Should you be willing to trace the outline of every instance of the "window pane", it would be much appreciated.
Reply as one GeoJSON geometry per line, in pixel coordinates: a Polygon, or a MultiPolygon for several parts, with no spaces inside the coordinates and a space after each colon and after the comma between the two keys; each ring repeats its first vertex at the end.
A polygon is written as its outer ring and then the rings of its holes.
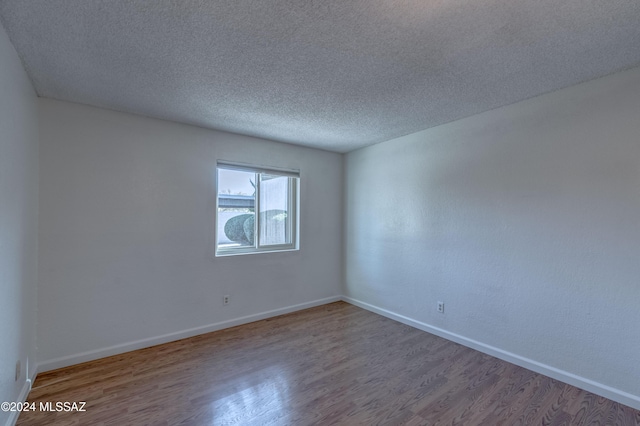
{"type": "Polygon", "coordinates": [[[256,174],[251,172],[229,170],[218,168],[218,248],[249,247],[255,246],[255,192],[256,174]]]}
{"type": "Polygon", "coordinates": [[[291,244],[290,220],[289,216],[290,182],[290,178],[276,175],[264,174],[260,174],[259,209],[260,207],[260,246],[287,244],[291,244]]]}
{"type": "Polygon", "coordinates": [[[298,180],[297,173],[285,171],[281,173],[257,167],[230,164],[224,165],[219,163],[217,167],[217,201],[218,209],[216,217],[216,256],[222,256],[263,252],[297,250],[297,208],[298,180]]]}

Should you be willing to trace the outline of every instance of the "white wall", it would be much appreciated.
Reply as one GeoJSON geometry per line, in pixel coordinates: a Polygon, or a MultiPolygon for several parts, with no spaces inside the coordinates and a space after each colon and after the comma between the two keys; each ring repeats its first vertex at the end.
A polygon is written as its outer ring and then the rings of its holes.
{"type": "Polygon", "coordinates": [[[254,314],[272,315],[293,306],[300,307],[335,299],[341,292],[342,268],[342,155],[310,149],[53,100],[41,99],[40,201],[39,300],[39,354],[44,370],[214,329],[257,318],[254,314]],[[215,203],[214,184],[216,160],[223,160],[301,170],[301,250],[293,252],[215,258],[213,244],[215,203]],[[230,306],[221,305],[224,294],[232,296],[230,306]]]}
{"type": "Polygon", "coordinates": [[[356,151],[346,155],[346,200],[345,281],[346,295],[384,313],[438,332],[600,392],[640,408],[640,252],[640,69],[635,69],[356,151]],[[436,313],[436,302],[445,301],[445,314],[436,313]]]}
{"type": "MultiPolygon", "coordinates": [[[[14,49],[4,29],[0,24],[0,401],[19,401],[27,392],[27,362],[33,364],[35,360],[36,294],[37,284],[38,175],[38,142],[37,97],[14,49]],[[14,381],[16,361],[22,362],[20,380],[14,381]]],[[[0,411],[0,424],[9,423],[10,413],[0,411]]]]}

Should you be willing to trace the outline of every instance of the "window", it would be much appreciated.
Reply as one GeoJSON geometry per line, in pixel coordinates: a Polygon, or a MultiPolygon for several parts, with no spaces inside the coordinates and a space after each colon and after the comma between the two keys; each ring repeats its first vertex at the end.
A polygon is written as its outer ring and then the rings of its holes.
{"type": "Polygon", "coordinates": [[[217,195],[216,256],[262,252],[293,250],[298,249],[298,205],[298,194],[299,172],[274,170],[243,165],[237,165],[219,162],[217,166],[217,195]]]}

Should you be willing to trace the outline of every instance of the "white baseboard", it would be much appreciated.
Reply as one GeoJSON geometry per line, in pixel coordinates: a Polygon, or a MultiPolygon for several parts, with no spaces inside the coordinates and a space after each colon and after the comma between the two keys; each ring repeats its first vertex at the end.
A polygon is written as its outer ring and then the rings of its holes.
{"type": "MultiPolygon", "coordinates": [[[[347,296],[335,296],[238,318],[217,323],[145,339],[41,362],[37,366],[32,375],[34,381],[37,372],[42,372],[148,347],[244,324],[326,304],[342,300],[346,302],[410,326],[471,348],[503,360],[604,397],[636,409],[640,409],[640,397],[577,375],[495,347],[486,344],[410,318],[347,296]]],[[[26,400],[32,381],[27,381],[20,394],[20,401],[26,400]]],[[[10,416],[6,426],[13,426],[17,420],[17,413],[12,413],[16,416],[10,416]]]]}
{"type": "MultiPolygon", "coordinates": [[[[25,402],[31,389],[32,380],[26,379],[16,401],[17,402],[25,402]]],[[[6,426],[14,426],[17,422],[20,412],[18,411],[14,411],[10,413],[8,420],[7,418],[6,426]]]]}
{"type": "Polygon", "coordinates": [[[413,319],[373,305],[343,295],[342,300],[346,302],[410,326],[471,348],[519,366],[585,390],[631,407],[640,410],[640,397],[554,367],[536,361],[483,343],[413,319]]]}
{"type": "Polygon", "coordinates": [[[253,322],[289,313],[322,305],[342,300],[340,296],[334,296],[326,298],[251,315],[193,328],[181,331],[112,346],[40,362],[37,366],[37,372],[43,372],[98,359],[131,351],[153,346],[228,328],[253,322]]]}

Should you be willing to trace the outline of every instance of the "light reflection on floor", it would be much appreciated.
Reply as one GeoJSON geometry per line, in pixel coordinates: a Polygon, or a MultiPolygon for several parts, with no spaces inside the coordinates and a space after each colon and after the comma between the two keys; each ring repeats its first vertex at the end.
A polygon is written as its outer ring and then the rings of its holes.
{"type": "Polygon", "coordinates": [[[251,372],[252,380],[248,380],[244,377],[240,377],[237,384],[233,386],[237,391],[211,403],[209,413],[210,424],[215,425],[290,424],[288,417],[291,384],[286,369],[276,365],[268,367],[258,372],[251,372]],[[257,377],[259,382],[255,383],[257,377]]]}

